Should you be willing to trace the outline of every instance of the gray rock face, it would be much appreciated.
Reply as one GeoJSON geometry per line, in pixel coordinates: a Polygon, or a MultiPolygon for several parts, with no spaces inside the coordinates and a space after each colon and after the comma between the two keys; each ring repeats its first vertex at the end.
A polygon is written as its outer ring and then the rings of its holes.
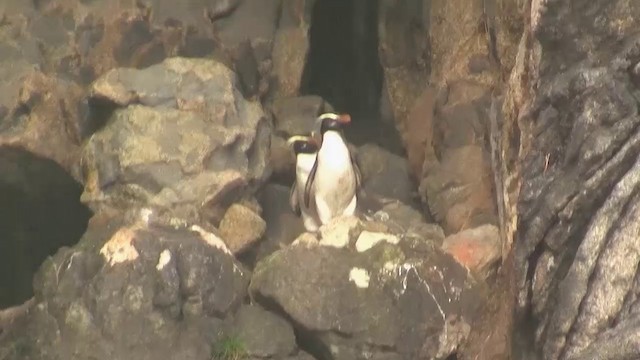
{"type": "Polygon", "coordinates": [[[207,359],[222,326],[220,318],[237,309],[244,295],[249,275],[235,260],[218,237],[198,228],[171,227],[163,224],[147,223],[143,220],[128,221],[103,215],[92,219],[92,224],[80,243],[72,249],[64,248],[44,264],[34,280],[35,304],[24,320],[22,331],[10,334],[14,344],[21,344],[20,353],[10,354],[9,359],[91,358],[96,359],[207,359]]]}
{"type": "Polygon", "coordinates": [[[172,58],[143,70],[119,69],[112,70],[93,84],[93,97],[112,102],[120,106],[113,113],[105,127],[91,137],[84,149],[83,156],[85,191],[81,198],[95,210],[106,205],[120,207],[152,205],[172,209],[187,219],[200,212],[201,208],[220,204],[222,198],[237,197],[245,187],[259,184],[268,177],[270,170],[267,162],[270,129],[259,103],[245,100],[236,88],[237,80],[232,71],[218,62],[201,59],[172,58]]]}
{"type": "MultiPolygon", "coordinates": [[[[535,3],[531,10],[531,27],[526,34],[534,46],[531,50],[523,46],[518,56],[523,65],[512,78],[518,78],[526,72],[538,74],[532,81],[536,83],[535,102],[522,104],[517,115],[532,126],[527,129],[521,128],[518,137],[530,141],[527,152],[520,157],[522,185],[517,204],[519,218],[515,246],[515,267],[517,271],[518,314],[530,314],[536,327],[533,348],[544,360],[567,359],[626,359],[639,358],[637,317],[639,288],[638,268],[640,248],[638,240],[638,217],[640,213],[637,190],[640,186],[640,150],[638,84],[632,69],[640,59],[640,38],[635,31],[639,26],[640,4],[634,1],[599,2],[570,1],[547,8],[546,3],[535,3]],[[597,10],[601,23],[586,14],[597,10]],[[574,12],[575,6],[581,6],[584,11],[574,12]]],[[[509,155],[519,152],[504,143],[509,155]]]]}
{"type": "Polygon", "coordinates": [[[454,352],[468,334],[477,298],[473,283],[467,276],[467,272],[450,257],[435,249],[426,256],[414,256],[395,245],[382,242],[367,251],[359,253],[346,249],[308,244],[295,245],[274,253],[256,266],[249,290],[255,299],[267,306],[274,304],[292,318],[306,338],[307,346],[316,349],[314,355],[318,358],[345,359],[391,359],[444,358],[454,352]]]}

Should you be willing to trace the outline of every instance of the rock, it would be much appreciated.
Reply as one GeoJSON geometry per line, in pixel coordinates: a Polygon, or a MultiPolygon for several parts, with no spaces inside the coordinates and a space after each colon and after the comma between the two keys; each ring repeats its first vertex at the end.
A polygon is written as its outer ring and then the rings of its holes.
{"type": "Polygon", "coordinates": [[[280,359],[292,354],[296,349],[296,340],[292,326],[285,320],[274,314],[256,305],[246,305],[241,307],[235,316],[235,322],[232,331],[243,344],[247,355],[259,358],[269,358],[280,359]]]}
{"type": "Polygon", "coordinates": [[[316,236],[312,233],[308,232],[305,232],[298,236],[291,245],[294,246],[314,246],[319,245],[319,241],[316,236]]]}
{"type": "Polygon", "coordinates": [[[21,344],[24,358],[80,358],[107,359],[134,357],[140,359],[204,359],[209,357],[218,332],[222,327],[222,318],[237,309],[245,295],[249,274],[238,264],[219,238],[197,226],[185,227],[153,222],[150,216],[152,210],[145,210],[135,217],[107,216],[101,215],[93,220],[79,244],[71,248],[62,248],[51,258],[44,263],[34,280],[35,304],[22,321],[0,344],[0,348],[6,348],[7,344],[21,344]]]}
{"type": "Polygon", "coordinates": [[[275,76],[275,91],[273,95],[275,99],[280,98],[292,97],[299,94],[303,72],[306,64],[309,48],[308,25],[304,22],[297,26],[293,26],[279,27],[276,32],[272,55],[273,67],[273,72],[275,76]]]}
{"type": "Polygon", "coordinates": [[[299,235],[305,232],[305,229],[301,219],[294,214],[289,204],[289,197],[290,189],[285,186],[274,184],[267,184],[258,195],[259,200],[264,209],[263,214],[263,218],[267,225],[263,241],[261,241],[256,252],[256,258],[261,259],[267,256],[273,252],[291,244],[299,235]]]}
{"type": "Polygon", "coordinates": [[[391,153],[376,145],[372,144],[366,144],[358,148],[356,157],[362,174],[363,182],[363,187],[366,192],[381,197],[399,200],[406,204],[416,204],[415,186],[410,177],[410,170],[406,159],[391,153]]]}
{"type": "Polygon", "coordinates": [[[317,349],[316,358],[350,359],[361,358],[390,359],[446,358],[462,343],[474,316],[478,297],[473,281],[467,277],[467,271],[446,254],[436,249],[425,256],[411,257],[396,246],[383,242],[362,253],[329,246],[310,247],[294,246],[278,251],[256,265],[249,291],[266,306],[272,304],[292,318],[299,331],[305,334],[309,348],[317,349]]]}
{"type": "Polygon", "coordinates": [[[254,98],[256,94],[260,97],[266,94],[270,85],[272,64],[271,55],[281,4],[281,0],[256,1],[240,1],[231,14],[214,22],[217,37],[226,49],[230,52],[234,62],[234,68],[242,83],[243,94],[248,98],[254,98]]]}
{"type": "Polygon", "coordinates": [[[379,210],[372,215],[374,219],[383,223],[395,234],[418,238],[422,240],[426,240],[434,243],[440,245],[445,238],[443,229],[437,224],[426,223],[424,218],[420,212],[413,208],[398,201],[389,201],[379,210]]]}
{"type": "Polygon", "coordinates": [[[333,111],[332,106],[323,100],[320,96],[312,95],[284,98],[274,101],[273,108],[275,127],[277,131],[283,134],[287,137],[295,135],[299,135],[308,134],[317,129],[316,118],[323,113],[333,111]]]}
{"type": "MultiPolygon", "coordinates": [[[[237,80],[231,70],[216,61],[199,59],[171,58],[161,63],[142,70],[128,69],[114,69],[99,79],[92,85],[92,97],[118,104],[105,127],[91,137],[83,151],[85,190],[81,198],[95,210],[105,206],[121,208],[151,205],[174,210],[176,216],[192,219],[213,208],[227,206],[247,193],[245,188],[262,183],[269,175],[268,154],[270,131],[260,104],[245,100],[236,88],[237,80]]],[[[208,219],[215,223],[220,219],[208,219]]]]}
{"type": "Polygon", "coordinates": [[[273,173],[272,177],[275,181],[292,184],[295,178],[295,155],[290,147],[286,143],[287,140],[283,137],[272,134],[270,150],[270,162],[273,173]]]}
{"type": "Polygon", "coordinates": [[[396,128],[401,136],[404,144],[405,149],[411,149],[411,165],[413,170],[414,158],[413,153],[422,151],[416,148],[408,137],[410,135],[420,136],[411,125],[407,122],[409,114],[418,98],[422,94],[431,72],[430,50],[428,25],[430,21],[427,9],[432,6],[423,6],[423,1],[411,0],[400,2],[388,0],[382,0],[379,5],[378,20],[380,63],[383,69],[385,85],[384,90],[391,104],[396,128]]]}
{"type": "Polygon", "coordinates": [[[471,229],[467,229],[455,234],[450,235],[444,239],[443,250],[449,253],[460,263],[481,277],[486,279],[501,258],[501,245],[499,231],[496,226],[487,224],[471,229]]]}
{"type": "Polygon", "coordinates": [[[354,216],[345,216],[343,217],[337,217],[333,219],[328,223],[321,226],[319,230],[320,236],[320,240],[319,244],[325,246],[329,246],[341,248],[349,245],[352,241],[356,239],[361,230],[362,225],[360,220],[354,216]]]}
{"type": "Polygon", "coordinates": [[[266,230],[266,223],[260,216],[250,209],[242,205],[234,204],[228,209],[219,226],[220,234],[232,253],[236,254],[242,252],[262,238],[266,230]]]}
{"type": "Polygon", "coordinates": [[[403,127],[404,133],[401,135],[404,140],[407,156],[407,161],[414,179],[418,180],[422,178],[423,166],[425,159],[425,153],[431,154],[435,155],[432,143],[434,132],[434,114],[436,107],[436,90],[431,86],[427,86],[423,92],[413,105],[410,110],[407,116],[406,122],[403,127]]]}
{"type": "MultiPolygon", "coordinates": [[[[72,82],[59,79],[37,71],[33,71],[26,73],[15,73],[22,76],[14,78],[21,84],[9,89],[5,89],[5,94],[16,95],[4,103],[0,100],[0,106],[6,106],[6,115],[0,118],[0,146],[12,146],[22,148],[42,157],[53,160],[79,180],[80,176],[74,167],[79,158],[80,144],[89,129],[90,125],[87,120],[86,103],[81,99],[84,95],[81,87],[72,82]]],[[[12,85],[10,80],[6,86],[12,85]]]]}
{"type": "Polygon", "coordinates": [[[432,168],[428,175],[424,178],[420,186],[420,191],[437,221],[441,223],[446,233],[451,234],[467,228],[471,228],[488,223],[495,223],[495,204],[492,198],[492,182],[490,166],[488,156],[481,146],[469,146],[452,148],[443,154],[443,158],[440,164],[432,168]]]}

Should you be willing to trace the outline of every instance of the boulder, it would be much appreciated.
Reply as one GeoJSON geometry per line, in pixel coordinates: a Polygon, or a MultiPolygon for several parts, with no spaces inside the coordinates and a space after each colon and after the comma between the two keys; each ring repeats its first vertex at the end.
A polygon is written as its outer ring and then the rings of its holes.
{"type": "Polygon", "coordinates": [[[498,264],[501,257],[502,243],[501,245],[499,230],[495,225],[486,224],[475,228],[467,229],[451,235],[445,238],[443,244],[443,250],[449,253],[460,263],[469,269],[483,279],[486,279],[494,271],[498,264]]]}
{"type": "MultiPolygon", "coordinates": [[[[237,78],[230,69],[215,60],[171,58],[159,64],[140,70],[125,68],[114,69],[92,84],[92,99],[113,105],[113,110],[105,126],[91,137],[84,148],[82,159],[85,189],[81,199],[96,210],[106,206],[123,208],[149,205],[174,210],[177,215],[192,219],[215,207],[226,206],[247,193],[245,189],[259,185],[269,176],[268,149],[270,138],[270,128],[259,103],[245,100],[237,89],[237,78]]],[[[217,224],[220,218],[207,219],[217,224]]],[[[214,211],[219,217],[224,212],[214,211]]]]}
{"type": "Polygon", "coordinates": [[[375,144],[366,144],[357,148],[357,153],[356,157],[361,171],[364,191],[370,194],[389,199],[396,199],[406,204],[418,206],[416,189],[411,177],[410,170],[406,159],[400,156],[394,154],[375,144]]]}
{"type": "Polygon", "coordinates": [[[265,232],[266,228],[266,223],[259,215],[247,207],[239,204],[232,204],[229,208],[222,219],[219,226],[220,234],[232,253],[236,254],[245,250],[261,239],[265,232]]]}
{"type": "Polygon", "coordinates": [[[305,347],[317,358],[346,359],[392,359],[445,358],[456,351],[469,333],[479,299],[474,281],[468,276],[468,272],[452,258],[434,246],[426,255],[413,252],[410,246],[396,245],[389,242],[393,235],[385,234],[387,239],[362,252],[354,251],[352,247],[321,246],[306,242],[277,251],[258,263],[254,271],[250,286],[251,296],[266,307],[280,311],[293,320],[297,331],[304,337],[305,347]]]}
{"type": "Polygon", "coordinates": [[[103,213],[92,218],[89,228],[79,243],[72,248],[63,248],[43,264],[34,281],[35,304],[0,344],[0,349],[13,349],[18,352],[8,358],[24,358],[161,359],[208,359],[222,327],[222,319],[237,309],[245,295],[249,274],[233,257],[220,238],[196,225],[191,226],[173,225],[155,220],[155,210],[143,209],[138,212],[128,212],[124,217],[103,213]]]}

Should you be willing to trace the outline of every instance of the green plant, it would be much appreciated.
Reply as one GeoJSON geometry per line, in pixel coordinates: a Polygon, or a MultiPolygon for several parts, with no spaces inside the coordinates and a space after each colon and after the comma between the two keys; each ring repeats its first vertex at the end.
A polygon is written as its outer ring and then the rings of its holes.
{"type": "Polygon", "coordinates": [[[239,337],[235,336],[228,336],[224,338],[214,346],[213,356],[213,360],[240,360],[244,359],[246,355],[245,344],[239,337]]]}

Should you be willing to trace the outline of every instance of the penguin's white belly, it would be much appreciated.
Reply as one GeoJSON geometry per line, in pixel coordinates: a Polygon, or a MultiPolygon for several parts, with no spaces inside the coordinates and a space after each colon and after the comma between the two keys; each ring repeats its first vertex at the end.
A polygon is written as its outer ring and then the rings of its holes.
{"type": "Polygon", "coordinates": [[[308,208],[304,204],[304,192],[308,177],[316,160],[316,154],[299,154],[296,163],[296,194],[302,217],[305,228],[309,231],[315,231],[319,228],[320,224],[315,207],[315,200],[313,196],[310,197],[310,203],[308,208]]]}
{"type": "Polygon", "coordinates": [[[327,223],[332,219],[339,216],[348,215],[353,215],[356,207],[356,184],[355,173],[353,169],[349,152],[345,144],[333,144],[333,146],[326,148],[323,146],[318,154],[319,158],[318,166],[314,183],[314,192],[317,211],[319,218],[323,224],[327,223]]]}

